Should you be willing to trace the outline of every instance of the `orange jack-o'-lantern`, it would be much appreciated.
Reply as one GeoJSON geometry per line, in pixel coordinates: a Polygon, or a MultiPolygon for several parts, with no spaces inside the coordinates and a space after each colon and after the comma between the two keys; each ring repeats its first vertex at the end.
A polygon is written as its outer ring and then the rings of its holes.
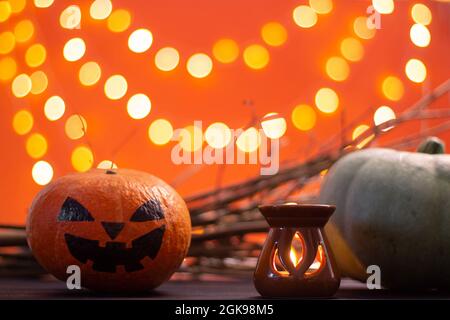
{"type": "Polygon", "coordinates": [[[30,209],[27,224],[28,241],[35,257],[43,267],[56,277],[64,281],[68,278],[67,269],[70,265],[79,265],[81,274],[81,286],[95,290],[108,291],[139,291],[155,288],[170,277],[183,261],[189,247],[191,226],[189,214],[184,201],[171,187],[161,180],[147,173],[124,169],[110,170],[95,169],[86,173],[73,174],[62,177],[46,187],[36,196],[30,209]]]}

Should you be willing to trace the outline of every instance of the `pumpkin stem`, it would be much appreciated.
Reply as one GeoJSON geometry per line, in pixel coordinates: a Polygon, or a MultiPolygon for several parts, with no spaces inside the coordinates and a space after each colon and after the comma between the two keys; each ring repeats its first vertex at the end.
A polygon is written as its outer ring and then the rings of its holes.
{"type": "Polygon", "coordinates": [[[112,170],[108,170],[110,169],[106,170],[106,172],[104,173],[109,174],[116,174],[118,173],[112,170]]]}
{"type": "Polygon", "coordinates": [[[428,137],[423,141],[421,142],[416,151],[420,153],[435,154],[444,154],[445,152],[445,144],[442,140],[437,137],[428,137]]]}

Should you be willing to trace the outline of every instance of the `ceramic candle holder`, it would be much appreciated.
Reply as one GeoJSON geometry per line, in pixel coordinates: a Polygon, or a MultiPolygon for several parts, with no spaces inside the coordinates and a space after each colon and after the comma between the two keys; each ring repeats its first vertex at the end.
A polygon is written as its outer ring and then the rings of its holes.
{"type": "Polygon", "coordinates": [[[254,277],[255,287],[262,296],[269,297],[324,297],[334,295],[340,284],[340,276],[333,255],[323,232],[323,228],[334,211],[335,206],[321,205],[285,204],[281,205],[273,205],[261,206],[260,210],[271,227],[259,258],[254,277]]]}

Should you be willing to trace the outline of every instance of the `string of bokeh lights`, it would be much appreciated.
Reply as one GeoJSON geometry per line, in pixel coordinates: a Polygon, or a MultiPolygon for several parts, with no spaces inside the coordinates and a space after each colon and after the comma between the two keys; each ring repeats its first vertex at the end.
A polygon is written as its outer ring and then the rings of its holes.
{"type": "MultiPolygon", "coordinates": [[[[30,74],[18,73],[17,61],[9,55],[18,46],[28,45],[35,33],[34,25],[29,19],[19,19],[12,30],[0,32],[0,82],[11,83],[11,91],[16,98],[21,99],[30,94],[39,95],[46,91],[49,80],[44,70],[37,70],[30,74]]],[[[326,75],[335,82],[344,82],[350,74],[350,64],[359,62],[364,56],[364,42],[373,38],[377,29],[367,27],[367,16],[358,16],[353,23],[353,34],[340,41],[340,54],[328,58],[324,67],[326,75]]],[[[48,184],[53,179],[53,168],[49,162],[41,159],[47,154],[48,144],[44,135],[33,131],[34,117],[29,109],[21,109],[15,113],[12,123],[15,132],[26,137],[25,149],[28,155],[36,161],[32,169],[33,180],[40,185],[48,184]]],[[[186,59],[186,70],[194,78],[206,78],[213,70],[214,63],[231,64],[241,56],[239,44],[229,37],[215,41],[212,47],[212,56],[203,52],[195,53],[186,59]]],[[[263,70],[270,61],[269,48],[282,46],[288,39],[287,29],[280,22],[270,21],[262,26],[260,35],[264,44],[256,43],[247,46],[243,49],[242,58],[246,66],[254,70],[263,70]]],[[[306,132],[314,129],[317,119],[317,111],[327,114],[334,114],[339,108],[339,97],[335,89],[327,87],[317,89],[314,99],[315,106],[300,104],[294,107],[290,116],[292,123],[298,130],[306,132]]],[[[230,128],[224,122],[214,122],[204,131],[193,125],[186,126],[181,134],[180,146],[186,151],[194,152],[202,148],[204,142],[217,149],[226,147],[232,141],[230,128]]],[[[107,29],[114,33],[129,32],[132,24],[132,17],[129,11],[122,8],[114,9],[110,0],[94,0],[90,6],[88,19],[105,20],[107,29]]],[[[427,27],[432,22],[432,13],[426,5],[417,3],[412,5],[410,13],[413,23],[410,30],[410,39],[417,48],[425,48],[430,44],[431,35],[427,27]]],[[[300,5],[292,11],[292,20],[300,29],[312,28],[318,21],[319,16],[329,14],[333,8],[333,0],[310,0],[308,5],[300,5]]],[[[170,120],[161,118],[152,121],[147,130],[149,139],[154,145],[165,145],[169,143],[174,132],[170,120]]],[[[126,105],[128,115],[135,120],[145,119],[150,113],[152,106],[151,100],[145,93],[135,93],[128,98],[126,105]]],[[[169,72],[180,67],[181,56],[175,47],[163,47],[154,54],[154,64],[160,71],[169,72]]],[[[111,100],[122,100],[129,91],[127,79],[121,74],[108,75],[104,82],[104,95],[111,100]]],[[[130,51],[137,54],[144,54],[152,47],[153,35],[147,28],[138,28],[130,32],[127,44],[130,51]]],[[[281,138],[287,130],[286,119],[278,113],[272,112],[263,117],[260,124],[266,135],[273,139],[281,138]]],[[[97,85],[103,77],[99,61],[87,61],[79,68],[78,81],[85,87],[97,85]]],[[[74,169],[81,172],[89,170],[94,165],[94,153],[88,146],[81,144],[72,151],[71,162],[74,169]]],[[[80,114],[71,114],[65,120],[64,132],[70,140],[79,140],[86,134],[88,126],[86,119],[80,114]]],[[[399,75],[389,75],[382,82],[381,89],[386,99],[394,103],[404,96],[404,84],[399,75]]],[[[66,105],[63,97],[51,94],[44,104],[44,115],[50,121],[60,121],[66,114],[66,105]]],[[[236,145],[241,152],[251,153],[257,150],[261,140],[257,128],[251,125],[237,138],[236,145]]],[[[32,43],[25,51],[24,61],[29,68],[38,69],[45,63],[48,53],[42,43],[32,43]]],[[[66,61],[73,62],[83,59],[87,49],[85,41],[78,36],[65,42],[62,54],[66,61]]],[[[407,79],[415,83],[422,83],[427,77],[426,65],[419,59],[411,58],[406,62],[404,70],[407,79]]],[[[61,28],[72,29],[79,26],[83,17],[78,5],[70,5],[60,13],[59,21],[61,28]]],[[[24,10],[27,4],[26,0],[1,0],[0,5],[0,25],[24,10]]],[[[392,119],[396,116],[391,107],[382,104],[374,113],[373,120],[376,125],[392,119]]],[[[379,14],[393,14],[395,6],[393,0],[372,0],[373,7],[379,14]]],[[[41,9],[50,8],[55,0],[33,0],[35,7],[41,9]]],[[[370,127],[366,124],[360,124],[353,131],[351,137],[355,138],[370,127]]],[[[98,168],[118,167],[110,159],[98,162],[98,168]]],[[[366,145],[373,137],[369,137],[360,143],[358,147],[366,145]]]]}

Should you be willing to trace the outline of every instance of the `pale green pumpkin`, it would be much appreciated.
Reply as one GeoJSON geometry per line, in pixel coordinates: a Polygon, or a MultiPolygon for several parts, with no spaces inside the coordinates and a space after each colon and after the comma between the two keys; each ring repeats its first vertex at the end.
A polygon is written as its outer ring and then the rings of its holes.
{"type": "Polygon", "coordinates": [[[343,273],[359,280],[367,279],[366,266],[377,265],[381,268],[381,278],[383,286],[391,288],[450,288],[450,156],[436,153],[444,153],[444,144],[438,138],[429,138],[419,148],[418,152],[402,152],[389,149],[374,148],[358,151],[345,156],[332,167],[327,175],[321,188],[320,203],[336,205],[336,210],[325,229],[338,263],[343,273]]]}

